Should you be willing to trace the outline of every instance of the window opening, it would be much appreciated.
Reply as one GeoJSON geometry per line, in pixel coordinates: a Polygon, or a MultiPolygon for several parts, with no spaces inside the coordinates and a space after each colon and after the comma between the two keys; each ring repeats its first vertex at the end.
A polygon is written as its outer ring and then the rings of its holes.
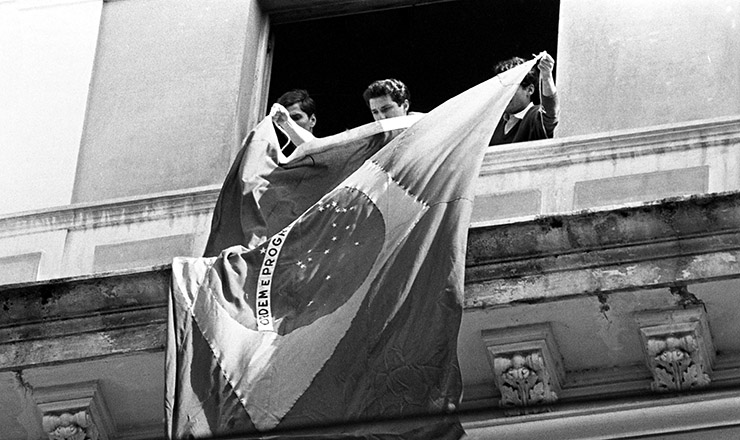
{"type": "Polygon", "coordinates": [[[515,56],[528,58],[544,49],[555,58],[557,67],[557,41],[559,2],[546,0],[459,0],[336,17],[273,25],[275,47],[268,100],[271,105],[285,91],[295,88],[307,89],[317,103],[317,123],[313,132],[318,136],[330,135],[373,121],[361,94],[371,82],[378,79],[395,78],[404,82],[410,90],[412,111],[427,112],[448,99],[491,77],[494,64],[498,61],[515,56]]]}

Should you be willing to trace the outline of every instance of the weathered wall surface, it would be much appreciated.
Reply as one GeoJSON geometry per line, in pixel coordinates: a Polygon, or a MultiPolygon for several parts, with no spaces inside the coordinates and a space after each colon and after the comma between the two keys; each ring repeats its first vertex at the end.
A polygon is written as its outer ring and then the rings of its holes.
{"type": "MultiPolygon", "coordinates": [[[[737,426],[737,390],[740,385],[740,322],[736,319],[740,266],[740,192],[688,197],[635,207],[539,218],[532,221],[470,229],[466,267],[465,309],[458,349],[465,389],[463,411],[484,407],[483,421],[466,425],[473,438],[517,438],[513,433],[555,431],[549,438],[593,438],[595,432],[629,437],[710,427],[737,426]],[[549,411],[520,418],[505,416],[497,401],[501,396],[494,381],[497,376],[489,363],[490,331],[523,350],[530,339],[522,339],[522,326],[548,328],[553,356],[563,368],[557,393],[559,400],[549,411]],[[643,336],[645,313],[662,315],[661,322],[650,321],[650,327],[667,327],[667,337],[682,328],[673,321],[683,315],[706,319],[706,333],[697,333],[711,354],[701,368],[712,380],[705,392],[658,394],[651,389],[654,380],[646,360],[643,336]],[[676,423],[665,425],[667,410],[676,423]],[[621,416],[617,424],[604,423],[621,416]],[[633,417],[637,425],[624,422],[633,417]]],[[[73,391],[78,384],[96,381],[123,438],[140,439],[156,437],[162,430],[163,370],[170,268],[163,266],[142,271],[0,286],[0,422],[14,438],[38,437],[37,395],[46,388],[60,386],[73,391]]]]}

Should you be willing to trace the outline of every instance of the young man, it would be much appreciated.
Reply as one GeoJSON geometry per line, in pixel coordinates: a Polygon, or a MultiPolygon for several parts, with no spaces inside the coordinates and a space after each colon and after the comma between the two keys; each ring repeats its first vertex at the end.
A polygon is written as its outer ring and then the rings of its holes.
{"type": "MultiPolygon", "coordinates": [[[[542,56],[536,67],[526,75],[506,109],[503,116],[495,130],[489,145],[495,145],[551,138],[558,123],[559,105],[555,83],[552,74],[555,61],[547,52],[542,52],[542,56]],[[538,91],[538,83],[541,78],[541,105],[532,104],[532,96],[538,91]]],[[[523,58],[515,57],[511,59],[499,62],[494,68],[495,75],[525,62],[523,58]]]]}
{"type": "Polygon", "coordinates": [[[277,132],[279,142],[283,146],[282,150],[285,156],[289,156],[296,148],[300,144],[314,138],[312,134],[316,121],[316,106],[314,101],[305,89],[293,89],[280,96],[270,112],[273,117],[273,122],[283,130],[277,132]],[[287,123],[289,119],[292,123],[287,123]]]}
{"type": "Polygon", "coordinates": [[[372,82],[363,93],[363,97],[370,110],[375,121],[379,120],[407,115],[409,112],[409,105],[410,93],[404,83],[395,79],[385,79],[372,82]]]}
{"type": "Polygon", "coordinates": [[[314,100],[309,95],[307,91],[302,89],[295,89],[285,93],[278,98],[277,102],[287,109],[291,119],[307,131],[312,132],[316,122],[316,116],[315,112],[316,108],[314,100]]]}

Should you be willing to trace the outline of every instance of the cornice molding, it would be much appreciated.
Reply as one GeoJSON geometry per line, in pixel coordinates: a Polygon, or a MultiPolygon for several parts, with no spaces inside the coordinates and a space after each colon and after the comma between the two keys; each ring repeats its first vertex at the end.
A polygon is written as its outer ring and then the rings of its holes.
{"type": "Polygon", "coordinates": [[[144,309],[167,304],[171,277],[171,270],[169,264],[151,268],[104,274],[98,274],[6,285],[0,285],[0,305],[3,309],[0,315],[0,328],[37,323],[47,323],[56,319],[88,318],[102,313],[144,309]]]}
{"type": "Polygon", "coordinates": [[[669,243],[678,239],[702,238],[719,234],[733,234],[740,231],[740,190],[731,192],[675,197],[655,201],[601,209],[591,209],[554,215],[543,215],[516,223],[474,227],[470,228],[466,258],[467,267],[472,267],[488,263],[500,263],[546,256],[558,256],[633,245],[669,243]]]}
{"type": "Polygon", "coordinates": [[[740,433],[737,409],[740,405],[740,398],[736,390],[695,393],[687,395],[657,398],[653,397],[601,402],[593,401],[558,407],[551,412],[512,417],[486,409],[477,414],[465,414],[460,418],[470,440],[499,439],[546,438],[550,440],[573,440],[627,438],[640,438],[653,435],[669,436],[674,433],[684,433],[696,430],[730,428],[740,433]]]}
{"type": "Polygon", "coordinates": [[[94,203],[78,204],[46,209],[5,215],[0,216],[0,237],[23,235],[59,230],[79,230],[137,223],[180,217],[211,214],[216,203],[220,189],[220,185],[192,189],[175,191],[143,196],[123,198],[94,203]]]}
{"type": "Polygon", "coordinates": [[[466,265],[466,307],[483,307],[530,301],[552,300],[574,295],[602,294],[623,290],[665,287],[740,276],[740,202],[740,192],[734,192],[668,199],[658,202],[604,211],[586,211],[560,216],[548,216],[518,223],[469,229],[466,265]]]}
{"type": "Polygon", "coordinates": [[[662,154],[693,149],[702,149],[740,144],[740,116],[730,116],[690,122],[668,124],[637,129],[622,130],[609,132],[492,147],[486,152],[480,174],[484,176],[542,169],[549,169],[576,164],[662,154]]]}
{"type": "Polygon", "coordinates": [[[171,273],[169,265],[152,269],[114,274],[88,276],[12,285],[0,286],[0,371],[10,371],[28,367],[75,361],[103,356],[144,351],[160,351],[164,349],[167,323],[167,304],[171,273]]]}

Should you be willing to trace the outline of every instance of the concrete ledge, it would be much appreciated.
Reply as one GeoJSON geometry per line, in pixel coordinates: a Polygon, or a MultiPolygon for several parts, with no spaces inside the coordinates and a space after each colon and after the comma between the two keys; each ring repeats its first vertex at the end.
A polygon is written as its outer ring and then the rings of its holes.
{"type": "Polygon", "coordinates": [[[476,228],[469,231],[466,265],[466,307],[481,307],[520,302],[539,302],[569,296],[685,284],[718,279],[740,277],[740,193],[734,192],[670,199],[653,203],[602,211],[584,211],[568,215],[542,217],[518,223],[476,228]]]}
{"type": "Polygon", "coordinates": [[[166,337],[167,305],[171,273],[169,266],[160,266],[141,272],[129,272],[0,286],[0,371],[16,370],[24,367],[76,361],[109,355],[143,351],[163,351],[166,337]]]}
{"type": "Polygon", "coordinates": [[[669,153],[699,148],[730,146],[740,144],[740,116],[729,116],[696,121],[668,124],[643,128],[616,131],[514,144],[489,148],[482,165],[480,175],[483,176],[566,166],[574,164],[669,153]]]}
{"type": "Polygon", "coordinates": [[[500,439],[538,439],[543,438],[558,440],[631,438],[688,439],[697,438],[693,432],[703,430],[716,432],[716,438],[736,438],[740,431],[737,408],[740,403],[740,398],[737,390],[732,390],[661,398],[633,399],[622,401],[611,401],[602,403],[590,402],[586,405],[563,406],[547,413],[514,417],[503,417],[489,410],[477,415],[466,415],[461,418],[469,440],[500,439]]]}
{"type": "MultiPolygon", "coordinates": [[[[470,229],[467,256],[465,308],[473,308],[552,301],[579,295],[601,295],[611,292],[687,284],[711,280],[740,277],[740,193],[728,193],[666,200],[662,202],[595,212],[586,211],[563,216],[542,217],[519,223],[470,229]]],[[[169,266],[158,266],[147,270],[112,273],[39,282],[0,286],[0,357],[0,370],[134,351],[161,350],[164,343],[167,303],[171,272],[169,266]]]]}
{"type": "Polygon", "coordinates": [[[0,237],[24,235],[57,230],[78,230],[144,222],[181,216],[210,215],[216,202],[221,185],[167,192],[139,197],[128,197],[101,202],[78,204],[0,216],[0,237]]]}

